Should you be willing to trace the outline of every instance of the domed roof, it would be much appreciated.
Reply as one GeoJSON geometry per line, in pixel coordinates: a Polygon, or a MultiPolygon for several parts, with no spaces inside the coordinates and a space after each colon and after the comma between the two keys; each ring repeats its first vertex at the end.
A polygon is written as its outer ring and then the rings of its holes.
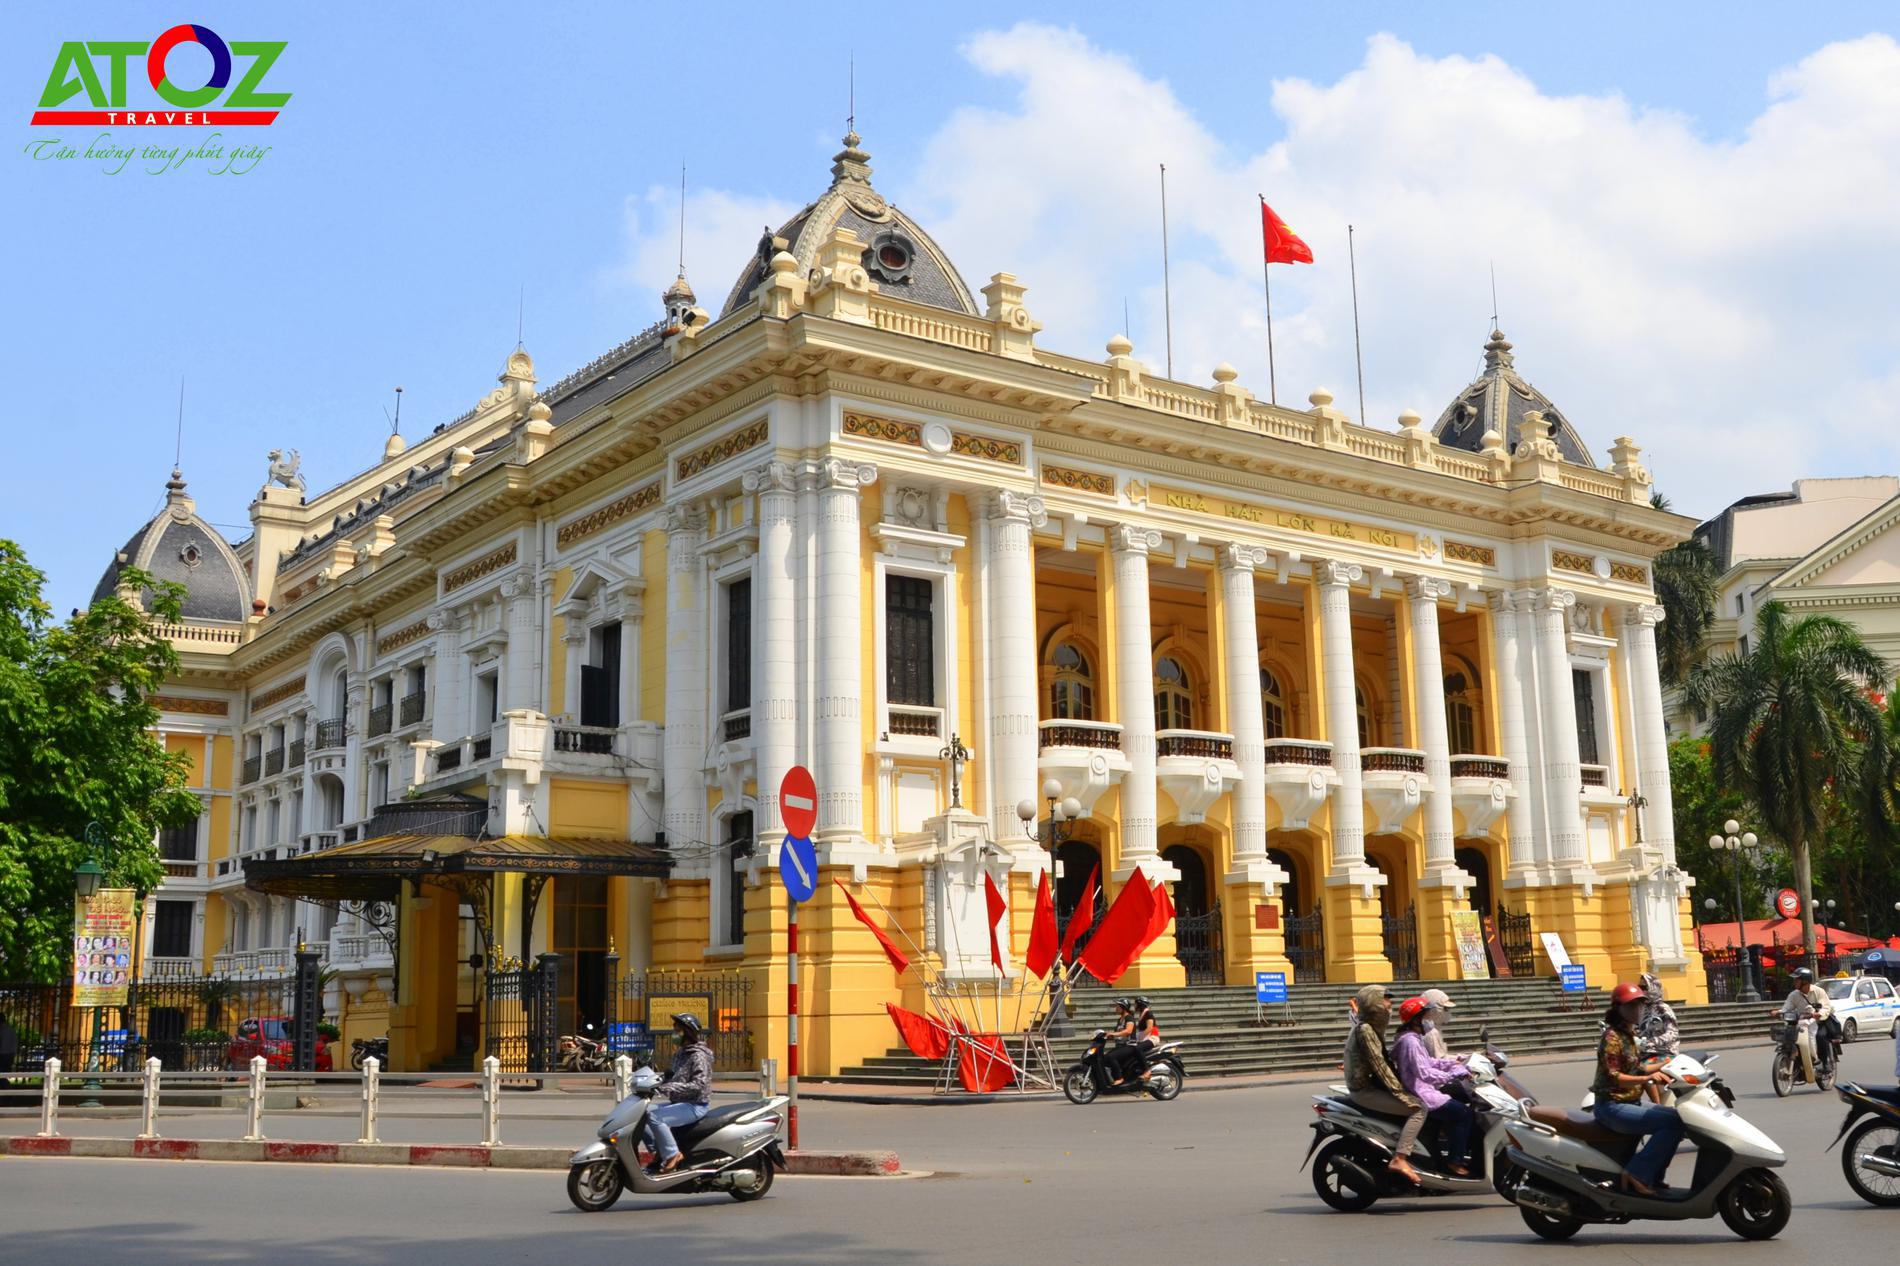
{"type": "Polygon", "coordinates": [[[1494,329],[1484,347],[1486,369],[1448,405],[1433,428],[1438,441],[1448,446],[1481,453],[1485,433],[1495,431],[1502,437],[1507,453],[1517,451],[1522,420],[1529,412],[1538,411],[1551,423],[1551,435],[1565,461],[1588,467],[1596,465],[1575,429],[1548,397],[1529,384],[1515,369],[1511,344],[1499,329],[1494,329]]]}
{"type": "Polygon", "coordinates": [[[175,468],[167,485],[167,505],[119,550],[95,587],[94,602],[117,591],[120,573],[128,566],[143,569],[158,580],[177,582],[187,589],[182,615],[190,621],[242,622],[250,614],[250,587],[246,573],[228,542],[197,514],[180,471],[175,468]]]}
{"type": "Polygon", "coordinates": [[[826,192],[774,232],[767,232],[731,291],[720,313],[721,317],[740,307],[770,274],[770,258],[780,250],[791,252],[804,272],[814,267],[820,247],[840,228],[849,229],[866,244],[864,265],[882,293],[972,316],[981,315],[969,289],[943,251],[916,222],[877,193],[871,185],[869,155],[859,147],[861,139],[854,130],[843,137],[844,148],[834,157],[832,183],[826,192]]]}

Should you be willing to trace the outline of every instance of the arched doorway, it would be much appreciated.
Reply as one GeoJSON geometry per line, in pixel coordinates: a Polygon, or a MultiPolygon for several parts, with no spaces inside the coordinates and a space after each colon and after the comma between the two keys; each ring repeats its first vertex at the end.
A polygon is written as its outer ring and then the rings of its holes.
{"type": "MultiPolygon", "coordinates": [[[[1065,933],[1071,918],[1088,894],[1087,889],[1094,875],[1096,891],[1099,895],[1099,871],[1100,854],[1094,845],[1086,840],[1071,838],[1063,842],[1055,853],[1061,867],[1061,873],[1055,884],[1055,902],[1059,929],[1065,933]]],[[[1104,908],[1098,894],[1095,903],[1098,911],[1104,908]]]]}
{"type": "Polygon", "coordinates": [[[1277,849],[1268,849],[1267,856],[1270,861],[1286,872],[1288,879],[1281,887],[1280,894],[1283,912],[1288,915],[1308,912],[1316,902],[1312,887],[1299,859],[1291,853],[1277,849]]]}
{"type": "Polygon", "coordinates": [[[1487,854],[1479,848],[1466,847],[1455,850],[1455,861],[1458,867],[1473,877],[1474,883],[1470,891],[1470,907],[1481,914],[1493,913],[1495,902],[1490,863],[1487,854]]]}
{"type": "Polygon", "coordinates": [[[1200,850],[1184,843],[1166,846],[1161,858],[1181,874],[1173,889],[1175,916],[1176,957],[1182,963],[1188,985],[1220,985],[1225,981],[1225,963],[1219,905],[1210,891],[1207,862],[1200,850]]]}
{"type": "Polygon", "coordinates": [[[1183,843],[1166,847],[1162,853],[1162,859],[1180,872],[1181,878],[1174,884],[1173,901],[1178,918],[1205,915],[1209,910],[1210,898],[1205,860],[1199,850],[1183,843]]]}

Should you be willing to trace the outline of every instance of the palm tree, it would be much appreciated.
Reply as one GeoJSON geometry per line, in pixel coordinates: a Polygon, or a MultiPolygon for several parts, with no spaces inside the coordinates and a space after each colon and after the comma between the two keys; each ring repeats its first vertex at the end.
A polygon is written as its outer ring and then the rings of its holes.
{"type": "MultiPolygon", "coordinates": [[[[1695,535],[1655,557],[1652,570],[1654,590],[1666,615],[1657,633],[1657,651],[1661,678],[1665,686],[1681,687],[1700,654],[1702,642],[1714,615],[1718,592],[1719,571],[1714,557],[1705,541],[1695,535]]],[[[1651,494],[1652,507],[1666,511],[1672,509],[1667,498],[1659,492],[1651,494]]]]}
{"type": "Polygon", "coordinates": [[[1712,718],[1710,737],[1717,780],[1748,795],[1767,827],[1789,846],[1802,907],[1803,943],[1812,966],[1815,952],[1810,845],[1821,833],[1830,789],[1838,786],[1879,819],[1885,799],[1872,789],[1886,781],[1892,766],[1887,728],[1873,693],[1888,683],[1889,666],[1844,621],[1822,615],[1792,619],[1783,605],[1772,601],[1760,607],[1747,654],[1728,653],[1693,668],[1684,693],[1689,706],[1706,709],[1712,718]]]}

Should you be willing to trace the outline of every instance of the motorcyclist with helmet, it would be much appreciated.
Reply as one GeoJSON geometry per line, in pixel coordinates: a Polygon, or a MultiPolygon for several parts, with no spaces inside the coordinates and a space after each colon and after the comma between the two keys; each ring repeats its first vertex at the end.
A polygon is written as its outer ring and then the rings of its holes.
{"type": "Polygon", "coordinates": [[[1815,1054],[1827,1066],[1833,1066],[1837,1052],[1835,1048],[1833,1010],[1827,991],[1816,982],[1812,970],[1804,966],[1796,969],[1792,974],[1794,987],[1783,1003],[1780,1014],[1784,1023],[1793,1026],[1802,1018],[1812,1018],[1815,1023],[1815,1054]]]}
{"type": "Polygon", "coordinates": [[[1635,1153],[1619,1180],[1624,1190],[1651,1197],[1664,1185],[1661,1180],[1685,1134],[1681,1118],[1675,1107],[1641,1103],[1648,1085],[1666,1085],[1671,1077],[1644,1056],[1637,1029],[1645,1004],[1645,991],[1640,984],[1625,982],[1615,986],[1597,1051],[1597,1072],[1591,1088],[1594,1097],[1593,1114],[1598,1125],[1623,1135],[1648,1136],[1648,1141],[1635,1153]]]}
{"type": "Polygon", "coordinates": [[[709,1112],[713,1054],[704,1040],[700,1021],[691,1013],[676,1013],[670,1017],[678,1045],[665,1078],[653,1093],[667,1102],[650,1108],[645,1119],[645,1139],[657,1157],[657,1172],[669,1172],[681,1166],[683,1157],[673,1134],[674,1128],[694,1124],[709,1112]]]}
{"type": "Polygon", "coordinates": [[[1159,1031],[1148,999],[1144,997],[1123,997],[1116,1000],[1119,1025],[1109,1036],[1115,1040],[1115,1045],[1106,1052],[1112,1084],[1121,1085],[1131,1078],[1139,1076],[1145,1057],[1149,1051],[1159,1045],[1159,1031]]]}
{"type": "Polygon", "coordinates": [[[1425,1017],[1433,1007],[1423,996],[1405,999],[1397,1011],[1401,1027],[1392,1049],[1391,1063],[1409,1093],[1426,1107],[1428,1120],[1438,1122],[1447,1172],[1457,1177],[1468,1177],[1469,1145],[1475,1121],[1473,1109],[1452,1091],[1471,1074],[1461,1061],[1431,1055],[1425,1043],[1425,1017]]]}

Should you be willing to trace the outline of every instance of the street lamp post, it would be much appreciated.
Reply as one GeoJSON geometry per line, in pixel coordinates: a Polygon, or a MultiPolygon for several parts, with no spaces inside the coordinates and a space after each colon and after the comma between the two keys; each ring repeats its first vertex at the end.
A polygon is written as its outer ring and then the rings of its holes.
{"type": "MultiPolygon", "coordinates": [[[[73,870],[76,898],[89,904],[99,890],[104,877],[103,867],[90,855],[73,870]]],[[[90,1070],[97,1071],[100,1052],[103,1008],[95,1006],[92,1011],[91,1049],[85,1062],[90,1070]]],[[[102,1088],[96,1077],[85,1085],[91,1096],[79,1106],[94,1107],[101,1106],[97,1096],[102,1088]]],[[[89,824],[86,834],[87,842],[97,848],[103,831],[96,822],[89,824]]]]}
{"type": "MultiPolygon", "coordinates": [[[[1049,852],[1049,873],[1053,882],[1056,872],[1058,849],[1070,836],[1072,824],[1083,816],[1083,807],[1076,797],[1062,797],[1062,786],[1059,780],[1051,778],[1044,781],[1041,791],[1049,806],[1046,846],[1049,852]]],[[[1063,965],[1059,955],[1050,966],[1052,1020],[1047,1034],[1052,1037],[1066,1037],[1072,1034],[1064,1007],[1065,993],[1063,965]]],[[[1037,806],[1033,800],[1026,798],[1017,803],[1017,811],[1027,838],[1045,844],[1041,826],[1037,822],[1037,806]]]]}
{"type": "Polygon", "coordinates": [[[1742,1002],[1758,1002],[1761,996],[1755,989],[1749,958],[1742,901],[1742,870],[1744,854],[1755,849],[1759,838],[1752,832],[1743,832],[1739,821],[1731,819],[1724,823],[1724,834],[1712,835],[1709,840],[1710,849],[1717,852],[1728,852],[1734,855],[1734,886],[1737,929],[1737,957],[1741,972],[1741,991],[1737,999],[1742,1002]]]}

